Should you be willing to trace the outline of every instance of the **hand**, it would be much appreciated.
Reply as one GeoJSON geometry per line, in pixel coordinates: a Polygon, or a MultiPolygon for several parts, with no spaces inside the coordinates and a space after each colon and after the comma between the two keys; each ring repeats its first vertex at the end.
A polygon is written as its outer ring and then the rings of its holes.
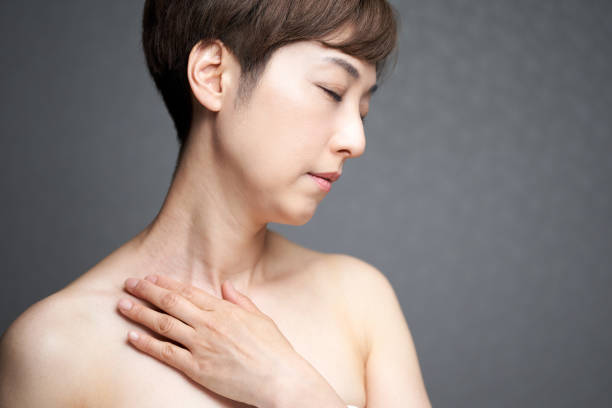
{"type": "Polygon", "coordinates": [[[126,290],[133,295],[146,300],[168,314],[160,312],[123,298],[119,303],[119,309],[126,317],[183,346],[179,346],[167,341],[161,341],[144,333],[130,332],[128,336],[130,343],[143,352],[181,371],[200,385],[230,399],[257,406],[269,406],[274,404],[276,396],[272,394],[278,390],[270,386],[279,383],[280,377],[302,371],[308,366],[282,334],[272,319],[259,310],[250,299],[236,290],[228,280],[222,284],[223,299],[218,298],[198,288],[182,284],[165,276],[149,276],[143,280],[131,278],[126,281],[126,290]]]}

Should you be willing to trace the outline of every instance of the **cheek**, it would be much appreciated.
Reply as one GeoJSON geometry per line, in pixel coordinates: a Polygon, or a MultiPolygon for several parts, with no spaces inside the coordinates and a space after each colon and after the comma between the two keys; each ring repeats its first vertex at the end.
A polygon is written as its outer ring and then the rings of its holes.
{"type": "Polygon", "coordinates": [[[297,176],[311,170],[319,162],[326,133],[323,127],[326,121],[321,108],[324,104],[317,101],[299,83],[292,87],[281,84],[265,84],[254,94],[242,124],[243,128],[241,132],[245,138],[249,148],[250,165],[251,169],[264,177],[268,177],[272,174],[276,180],[286,177],[293,179],[297,176]]]}

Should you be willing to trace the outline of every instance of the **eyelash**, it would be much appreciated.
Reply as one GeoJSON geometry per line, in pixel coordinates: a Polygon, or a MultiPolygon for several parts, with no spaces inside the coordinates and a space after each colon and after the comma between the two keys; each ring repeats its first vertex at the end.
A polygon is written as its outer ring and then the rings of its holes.
{"type": "Polygon", "coordinates": [[[328,89],[324,88],[321,88],[325,91],[332,97],[335,101],[340,102],[342,101],[342,96],[341,96],[334,92],[328,89]]]}
{"type": "MultiPolygon", "coordinates": [[[[338,95],[337,93],[326,88],[321,87],[321,89],[322,89],[327,93],[337,102],[341,102],[342,100],[342,96],[338,95]]],[[[362,122],[365,123],[366,118],[365,117],[361,117],[362,122]]]]}

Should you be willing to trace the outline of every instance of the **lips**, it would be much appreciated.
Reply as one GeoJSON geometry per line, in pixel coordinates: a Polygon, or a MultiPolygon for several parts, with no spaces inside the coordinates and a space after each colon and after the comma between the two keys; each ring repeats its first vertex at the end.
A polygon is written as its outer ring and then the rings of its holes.
{"type": "Polygon", "coordinates": [[[310,175],[311,179],[317,184],[322,191],[329,192],[331,188],[332,184],[332,182],[325,178],[309,173],[308,175],[310,175]]]}
{"type": "Polygon", "coordinates": [[[327,172],[323,173],[307,173],[327,180],[330,182],[333,182],[339,179],[341,175],[341,173],[337,172],[327,172]]]}

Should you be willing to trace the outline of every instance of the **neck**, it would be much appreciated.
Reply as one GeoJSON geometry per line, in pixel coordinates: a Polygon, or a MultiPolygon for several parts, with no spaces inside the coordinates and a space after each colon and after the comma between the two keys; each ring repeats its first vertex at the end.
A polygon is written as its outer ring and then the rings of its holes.
{"type": "Polygon", "coordinates": [[[188,144],[177,170],[161,210],[156,217],[134,240],[140,259],[148,272],[167,275],[182,282],[209,289],[221,298],[221,284],[228,279],[239,291],[246,293],[264,279],[265,257],[268,248],[270,231],[266,228],[266,223],[258,220],[249,210],[247,198],[240,194],[245,190],[236,182],[229,182],[231,175],[223,173],[224,168],[211,143],[188,144]]]}

